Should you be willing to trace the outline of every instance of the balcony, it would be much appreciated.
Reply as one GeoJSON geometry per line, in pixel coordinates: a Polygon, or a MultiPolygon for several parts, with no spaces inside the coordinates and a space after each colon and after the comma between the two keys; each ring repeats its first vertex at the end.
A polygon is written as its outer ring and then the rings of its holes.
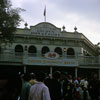
{"type": "Polygon", "coordinates": [[[100,58],[99,57],[91,56],[79,56],[77,57],[80,67],[81,65],[88,66],[96,66],[100,65],[100,58]]]}
{"type": "MultiPolygon", "coordinates": [[[[17,64],[18,63],[22,63],[23,65],[23,60],[24,58],[33,57],[34,59],[37,58],[41,60],[43,57],[44,59],[44,56],[40,54],[33,54],[29,53],[31,54],[17,53],[6,52],[4,53],[0,53],[0,63],[13,63],[17,64]]],[[[84,66],[82,65],[87,66],[99,66],[100,64],[100,58],[99,57],[89,56],[76,56],[78,57],[74,56],[59,56],[61,57],[57,59],[63,60],[70,59],[74,59],[78,61],[78,65],[80,66],[84,66]]]]}
{"type": "Polygon", "coordinates": [[[15,54],[17,53],[13,53],[9,52],[11,53],[6,52],[4,53],[0,53],[0,63],[3,62],[10,62],[21,63],[23,59],[23,54],[21,53],[15,54]]]}

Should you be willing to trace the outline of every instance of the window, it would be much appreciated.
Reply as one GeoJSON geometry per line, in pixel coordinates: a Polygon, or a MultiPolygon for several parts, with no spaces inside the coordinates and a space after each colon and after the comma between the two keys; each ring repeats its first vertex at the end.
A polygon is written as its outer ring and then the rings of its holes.
{"type": "Polygon", "coordinates": [[[55,52],[59,54],[60,55],[62,55],[62,49],[60,47],[56,47],[55,50],[55,52]]]}
{"type": "Polygon", "coordinates": [[[67,51],[67,55],[75,55],[74,49],[72,48],[68,48],[67,51]]]}
{"type": "Polygon", "coordinates": [[[35,46],[30,46],[28,50],[28,53],[37,53],[37,50],[35,46]]]}
{"type": "Polygon", "coordinates": [[[35,46],[30,46],[28,50],[29,55],[34,56],[36,56],[37,50],[35,46]]]}
{"type": "Polygon", "coordinates": [[[22,53],[23,52],[23,48],[22,45],[16,45],[15,48],[15,52],[21,52],[22,53]]]}
{"type": "Polygon", "coordinates": [[[16,45],[15,48],[15,54],[19,56],[22,55],[23,51],[23,49],[22,45],[16,45]]]}
{"type": "Polygon", "coordinates": [[[50,51],[48,47],[46,47],[46,46],[42,48],[42,54],[44,54],[50,51]]]}

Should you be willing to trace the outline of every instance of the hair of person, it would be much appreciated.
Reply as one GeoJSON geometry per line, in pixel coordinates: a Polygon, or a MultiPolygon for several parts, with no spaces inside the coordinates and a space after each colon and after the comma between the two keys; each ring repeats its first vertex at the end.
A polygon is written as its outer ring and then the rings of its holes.
{"type": "Polygon", "coordinates": [[[56,71],[53,73],[53,77],[56,78],[60,78],[61,72],[60,71],[56,71]]]}
{"type": "Polygon", "coordinates": [[[44,81],[46,76],[44,72],[41,71],[37,73],[36,76],[37,80],[42,82],[43,81],[44,81]]]}

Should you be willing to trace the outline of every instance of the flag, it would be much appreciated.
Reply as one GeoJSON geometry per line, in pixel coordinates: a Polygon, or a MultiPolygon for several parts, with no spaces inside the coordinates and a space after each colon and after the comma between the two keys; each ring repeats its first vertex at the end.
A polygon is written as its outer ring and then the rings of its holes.
{"type": "Polygon", "coordinates": [[[46,16],[46,5],[44,11],[44,16],[46,16]]]}

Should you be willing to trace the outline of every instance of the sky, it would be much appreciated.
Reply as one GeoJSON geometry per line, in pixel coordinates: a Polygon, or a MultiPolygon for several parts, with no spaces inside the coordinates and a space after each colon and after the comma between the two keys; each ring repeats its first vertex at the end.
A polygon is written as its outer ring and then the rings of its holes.
{"type": "Polygon", "coordinates": [[[75,26],[77,27],[77,31],[84,34],[93,44],[98,44],[96,43],[100,42],[100,0],[11,0],[13,9],[14,8],[19,7],[25,10],[25,11],[20,13],[20,14],[24,21],[20,23],[20,28],[23,28],[26,21],[28,23],[28,27],[33,26],[39,23],[44,22],[44,11],[46,5],[46,21],[53,24],[57,27],[60,28],[62,28],[63,24],[66,28],[65,30],[68,32],[73,32],[75,26]]]}

